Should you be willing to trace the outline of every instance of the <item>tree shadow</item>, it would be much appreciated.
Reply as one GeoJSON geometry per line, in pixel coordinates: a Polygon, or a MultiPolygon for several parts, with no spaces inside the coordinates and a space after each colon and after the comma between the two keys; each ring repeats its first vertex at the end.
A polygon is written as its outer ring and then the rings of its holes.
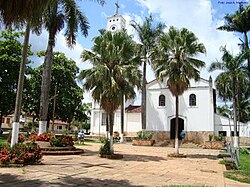
{"type": "Polygon", "coordinates": [[[204,158],[214,160],[218,160],[217,156],[216,155],[212,155],[200,154],[187,154],[187,158],[201,159],[204,158]]]}
{"type": "Polygon", "coordinates": [[[135,161],[144,162],[153,161],[158,162],[162,160],[167,160],[167,158],[156,156],[141,155],[135,154],[123,154],[123,159],[121,160],[126,161],[135,161]]]}
{"type": "Polygon", "coordinates": [[[32,185],[32,187],[41,186],[43,183],[44,182],[38,179],[31,179],[33,180],[27,179],[29,180],[19,178],[18,175],[6,174],[1,174],[0,177],[0,185],[1,187],[18,186],[30,186],[31,183],[32,185]]]}
{"type": "Polygon", "coordinates": [[[0,177],[0,186],[2,187],[17,186],[23,187],[30,186],[34,187],[45,186],[78,186],[99,187],[105,186],[114,187],[125,187],[123,186],[130,187],[141,187],[143,186],[135,185],[137,186],[130,184],[131,183],[127,180],[123,180],[103,179],[89,178],[85,177],[77,178],[71,176],[67,176],[54,180],[48,181],[36,179],[25,179],[19,178],[19,176],[18,175],[6,174],[1,174],[0,177]]]}
{"type": "Polygon", "coordinates": [[[93,151],[86,149],[84,149],[84,153],[80,155],[83,156],[91,156],[98,155],[98,151],[93,151]]]}
{"type": "Polygon", "coordinates": [[[104,186],[113,187],[141,187],[143,186],[135,185],[137,186],[130,184],[131,183],[127,180],[121,180],[105,179],[87,178],[88,177],[75,178],[68,176],[69,177],[64,177],[61,179],[64,185],[65,183],[66,187],[68,185],[85,186],[92,187],[100,187],[104,186]]]}

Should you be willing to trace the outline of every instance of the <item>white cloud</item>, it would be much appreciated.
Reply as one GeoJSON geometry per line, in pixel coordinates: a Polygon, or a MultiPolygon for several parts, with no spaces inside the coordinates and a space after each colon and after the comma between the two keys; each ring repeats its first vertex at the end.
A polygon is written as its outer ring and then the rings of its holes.
{"type": "MultiPolygon", "coordinates": [[[[164,0],[164,4],[162,0],[137,0],[142,7],[146,7],[149,13],[153,13],[159,15],[161,21],[166,23],[167,27],[172,25],[178,28],[187,28],[194,33],[205,46],[207,50],[206,56],[200,56],[200,58],[206,62],[207,68],[216,58],[220,59],[221,54],[219,50],[220,46],[228,45],[227,46],[228,49],[233,51],[235,55],[239,51],[238,46],[239,41],[237,36],[233,33],[222,31],[215,30],[216,28],[224,23],[223,20],[216,19],[214,16],[215,11],[213,8],[210,0],[190,0],[186,1],[180,0],[164,0]]],[[[205,78],[209,78],[209,74],[206,69],[202,69],[201,75],[205,78]]],[[[214,74],[211,75],[215,78],[214,74]]],[[[152,79],[149,76],[148,79],[152,79]]]]}

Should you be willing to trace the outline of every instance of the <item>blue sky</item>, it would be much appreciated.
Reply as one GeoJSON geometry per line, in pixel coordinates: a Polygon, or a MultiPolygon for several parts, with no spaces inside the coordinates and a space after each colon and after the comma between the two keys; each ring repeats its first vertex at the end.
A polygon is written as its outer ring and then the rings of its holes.
{"type": "MultiPolygon", "coordinates": [[[[213,74],[207,72],[207,67],[216,59],[220,59],[221,54],[219,50],[220,46],[226,45],[228,49],[236,55],[239,51],[238,45],[240,34],[216,30],[217,27],[223,25],[224,21],[223,17],[227,13],[234,13],[238,7],[238,2],[244,2],[244,4],[249,5],[249,0],[169,0],[119,0],[120,7],[119,12],[126,20],[127,28],[129,33],[135,35],[134,30],[129,25],[131,20],[142,23],[145,17],[152,13],[156,21],[156,22],[160,21],[165,23],[168,28],[171,25],[180,28],[185,27],[194,32],[199,39],[205,46],[207,50],[206,55],[201,55],[198,57],[206,62],[206,68],[201,70],[201,76],[207,80],[211,74],[214,80],[219,72],[211,73],[213,74]]],[[[57,37],[55,50],[58,50],[63,52],[70,58],[76,61],[78,66],[82,69],[89,68],[89,64],[81,62],[80,55],[84,48],[91,49],[92,45],[92,38],[98,35],[98,30],[101,29],[106,28],[106,20],[107,16],[112,16],[115,12],[115,4],[116,0],[106,0],[106,4],[102,7],[93,1],[83,0],[78,2],[79,6],[88,18],[90,25],[89,34],[86,39],[78,34],[77,43],[73,50],[68,49],[63,36],[63,32],[60,32],[57,37]]],[[[32,35],[30,41],[33,51],[42,50],[46,49],[48,35],[45,30],[41,36],[32,35]]],[[[154,74],[149,68],[147,76],[148,81],[154,80],[154,74]]],[[[42,59],[35,58],[35,65],[41,64],[44,60],[42,59]]],[[[89,94],[85,94],[86,102],[90,99],[89,94]]]]}

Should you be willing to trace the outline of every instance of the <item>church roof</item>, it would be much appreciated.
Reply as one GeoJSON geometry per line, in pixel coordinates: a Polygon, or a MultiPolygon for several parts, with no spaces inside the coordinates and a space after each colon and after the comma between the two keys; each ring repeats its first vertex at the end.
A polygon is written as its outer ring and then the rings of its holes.
{"type": "Polygon", "coordinates": [[[129,106],[125,108],[125,111],[128,113],[140,113],[141,111],[141,106],[139,106],[129,105],[129,106]]]}

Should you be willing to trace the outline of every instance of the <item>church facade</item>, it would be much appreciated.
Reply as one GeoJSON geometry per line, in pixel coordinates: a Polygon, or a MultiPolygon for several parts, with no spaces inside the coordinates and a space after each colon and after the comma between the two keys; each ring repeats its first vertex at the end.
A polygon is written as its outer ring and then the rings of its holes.
{"type": "MultiPolygon", "coordinates": [[[[216,136],[222,134],[228,138],[233,132],[233,121],[229,119],[216,114],[216,94],[212,84],[212,79],[210,78],[209,80],[201,79],[197,82],[190,80],[190,87],[179,98],[179,115],[178,119],[179,123],[179,133],[183,130],[187,132],[186,137],[187,140],[199,143],[209,139],[209,134],[213,134],[216,136]]],[[[166,83],[154,80],[147,84],[146,89],[147,95],[146,130],[154,133],[154,138],[157,140],[163,140],[174,139],[175,133],[175,122],[176,118],[175,113],[175,97],[171,94],[170,90],[166,87],[166,83]]],[[[133,106],[132,103],[126,103],[124,118],[124,126],[125,136],[136,136],[136,132],[142,130],[141,119],[141,106],[133,106]]],[[[107,114],[100,107],[98,103],[92,102],[91,125],[91,133],[95,135],[102,135],[106,134],[107,114]]],[[[114,32],[121,29],[125,28],[125,20],[122,16],[118,14],[118,5],[116,2],[116,13],[112,16],[107,18],[107,30],[114,32]]],[[[250,143],[250,124],[244,124],[240,123],[239,133],[241,137],[241,141],[250,143]]],[[[121,110],[119,109],[115,112],[114,121],[114,131],[121,132],[121,110]]]]}
{"type": "MultiPolygon", "coordinates": [[[[213,134],[215,136],[222,134],[229,139],[230,135],[233,135],[234,129],[233,120],[222,116],[216,113],[216,95],[212,85],[212,79],[207,80],[201,79],[197,82],[190,80],[190,86],[179,98],[179,116],[178,120],[179,124],[179,134],[183,129],[186,133],[186,140],[197,143],[202,143],[209,139],[209,134],[213,134]]],[[[163,82],[157,80],[153,80],[147,84],[146,88],[147,92],[146,131],[154,132],[154,139],[159,141],[175,139],[175,122],[176,118],[175,113],[176,109],[175,102],[175,98],[163,82]]],[[[134,106],[127,102],[124,116],[124,126],[125,136],[134,137],[138,131],[142,130],[141,119],[141,106],[134,106]]],[[[91,116],[91,127],[90,131],[95,135],[106,135],[107,114],[103,111],[97,103],[93,102],[93,106],[91,116]]],[[[250,123],[240,123],[239,128],[237,130],[241,138],[240,140],[242,144],[250,144],[250,123]]],[[[114,131],[121,132],[121,110],[119,109],[115,112],[114,123],[114,131]]]]}

